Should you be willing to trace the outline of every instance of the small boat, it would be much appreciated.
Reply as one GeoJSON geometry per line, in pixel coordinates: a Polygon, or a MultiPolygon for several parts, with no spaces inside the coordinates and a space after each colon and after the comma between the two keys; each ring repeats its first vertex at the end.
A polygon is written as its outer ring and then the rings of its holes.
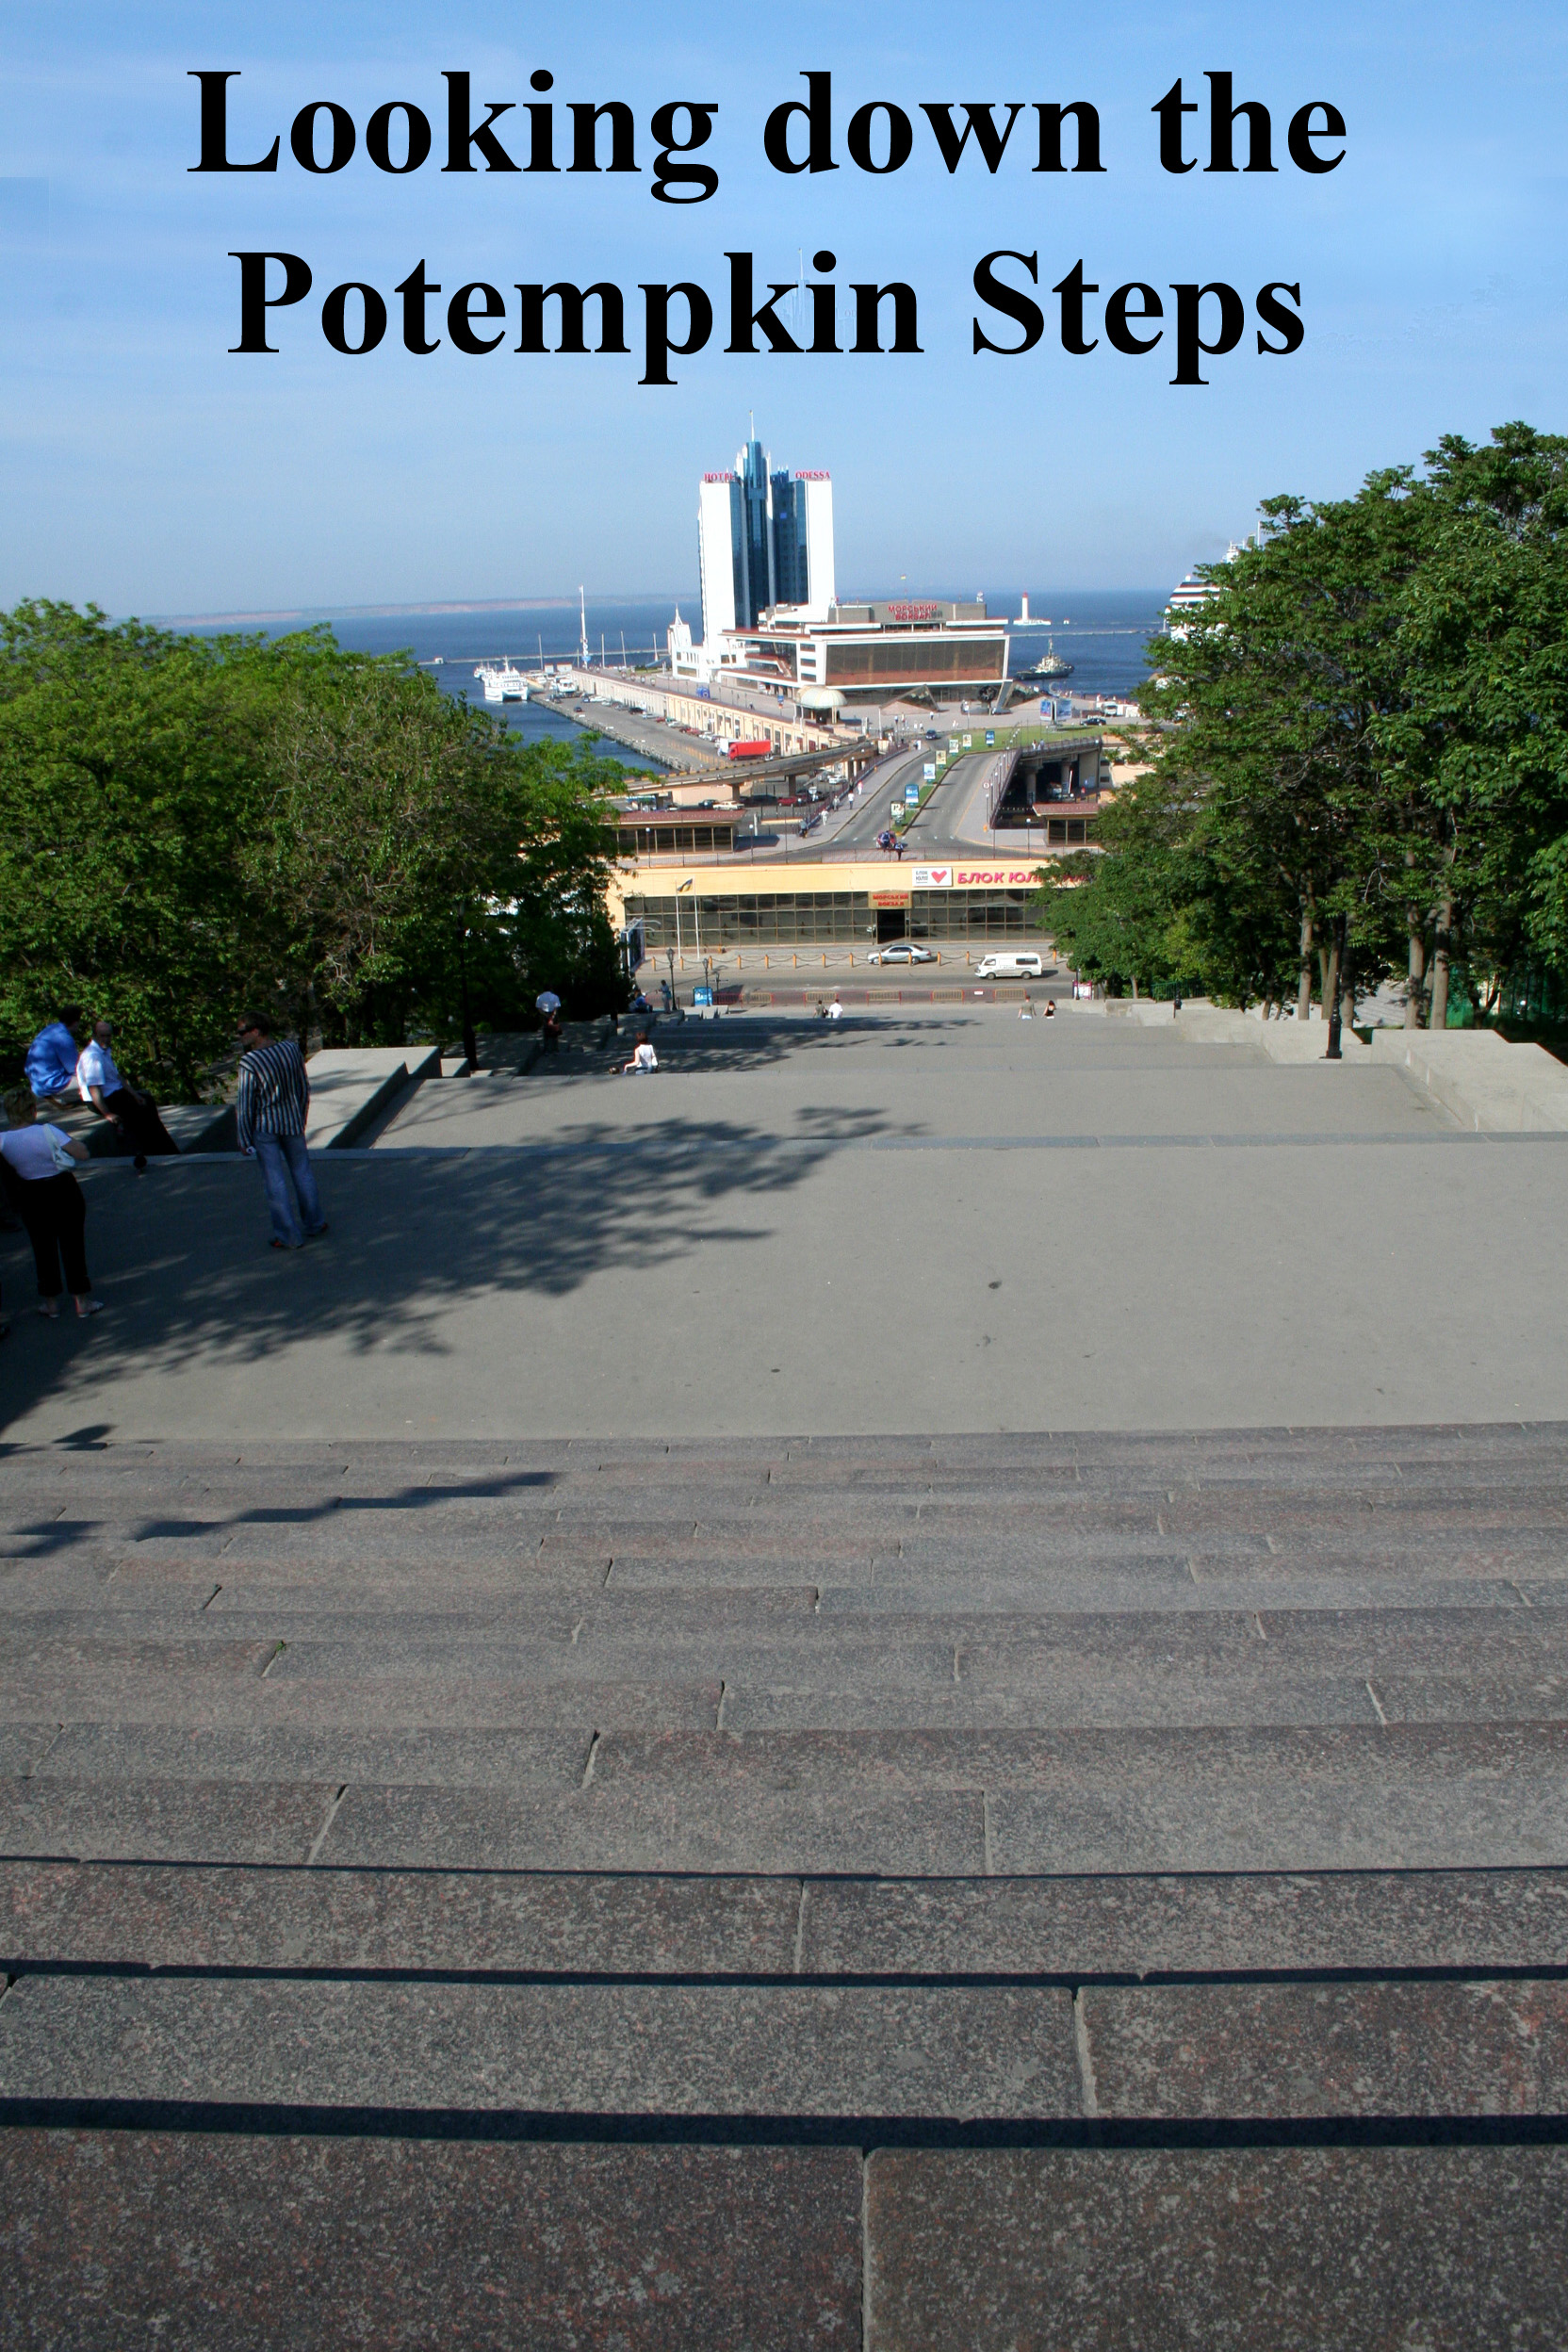
{"type": "Polygon", "coordinates": [[[1071,675],[1074,665],[1054,654],[1054,638],[1049,639],[1047,651],[1035,662],[1022,670],[1011,674],[1013,684],[1042,681],[1064,678],[1071,675]]]}

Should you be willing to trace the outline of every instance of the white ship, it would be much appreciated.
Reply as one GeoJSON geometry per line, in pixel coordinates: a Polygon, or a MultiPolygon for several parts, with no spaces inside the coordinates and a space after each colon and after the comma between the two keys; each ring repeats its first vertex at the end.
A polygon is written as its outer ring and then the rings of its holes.
{"type": "MultiPolygon", "coordinates": [[[[1181,640],[1206,606],[1220,594],[1220,586],[1216,582],[1200,580],[1194,572],[1189,572],[1173,592],[1167,609],[1166,623],[1167,632],[1172,639],[1181,640]]],[[[1241,551],[1233,541],[1228,547],[1226,562],[1233,562],[1241,551]]]]}
{"type": "Polygon", "coordinates": [[[514,662],[507,661],[503,662],[485,662],[475,666],[474,677],[481,681],[483,697],[487,703],[527,702],[530,697],[531,681],[514,662]]]}

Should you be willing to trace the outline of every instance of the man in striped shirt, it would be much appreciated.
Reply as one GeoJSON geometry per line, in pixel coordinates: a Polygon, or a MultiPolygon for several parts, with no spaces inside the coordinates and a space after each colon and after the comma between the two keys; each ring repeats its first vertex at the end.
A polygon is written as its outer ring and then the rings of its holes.
{"type": "Polygon", "coordinates": [[[237,1130],[240,1150],[260,1163],[272,1226],[272,1249],[294,1249],[327,1229],[304,1139],[310,1089],[302,1055],[293,1039],[275,1040],[270,1021],[262,1014],[248,1014],[241,1021],[237,1130]]]}

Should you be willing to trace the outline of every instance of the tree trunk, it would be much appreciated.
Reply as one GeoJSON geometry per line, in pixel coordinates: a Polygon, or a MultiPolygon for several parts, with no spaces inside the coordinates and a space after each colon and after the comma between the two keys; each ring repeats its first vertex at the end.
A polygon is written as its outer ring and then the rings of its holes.
{"type": "Polygon", "coordinates": [[[1303,1021],[1309,1019],[1312,998],[1312,957],[1314,943],[1314,918],[1311,899],[1303,906],[1300,923],[1300,957],[1298,1005],[1298,1018],[1303,1021]]]}
{"type": "Polygon", "coordinates": [[[465,1058],[464,1076],[472,1078],[478,1067],[477,1040],[471,1015],[466,953],[466,928],[459,930],[459,942],[462,1031],[465,1058]]]}
{"type": "Polygon", "coordinates": [[[1135,973],[1132,977],[1132,988],[1133,999],[1135,1003],[1138,1002],[1138,988],[1135,973]]]}
{"type": "Polygon", "coordinates": [[[1408,985],[1404,1011],[1404,1026],[1408,1029],[1420,1028],[1422,1021],[1426,956],[1423,910],[1413,905],[1407,907],[1407,923],[1409,938],[1408,985]]]}
{"type": "Polygon", "coordinates": [[[1339,916],[1331,927],[1325,951],[1322,982],[1322,1001],[1328,1023],[1328,1041],[1325,1059],[1342,1059],[1341,1038],[1342,1016],[1339,984],[1343,952],[1344,916],[1339,916]]]}
{"type": "Polygon", "coordinates": [[[1451,894],[1446,896],[1439,909],[1431,973],[1429,1024],[1432,1030],[1444,1030],[1446,1025],[1454,902],[1451,894]]]}

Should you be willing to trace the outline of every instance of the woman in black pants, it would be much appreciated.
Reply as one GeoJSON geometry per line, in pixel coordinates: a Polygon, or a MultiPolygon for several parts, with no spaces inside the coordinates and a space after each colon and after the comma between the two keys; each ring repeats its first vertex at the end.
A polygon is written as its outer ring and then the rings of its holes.
{"type": "Polygon", "coordinates": [[[56,1319],[62,1287],[71,1290],[79,1318],[100,1312],[103,1302],[93,1296],[86,1264],[84,1237],[86,1200],[74,1174],[58,1164],[62,1158],[82,1161],[89,1157],[87,1147],[56,1126],[37,1122],[31,1091],[10,1096],[7,1107],[13,1124],[0,1134],[0,1159],[5,1163],[7,1194],[24,1222],[34,1252],[41,1315],[56,1319]]]}

